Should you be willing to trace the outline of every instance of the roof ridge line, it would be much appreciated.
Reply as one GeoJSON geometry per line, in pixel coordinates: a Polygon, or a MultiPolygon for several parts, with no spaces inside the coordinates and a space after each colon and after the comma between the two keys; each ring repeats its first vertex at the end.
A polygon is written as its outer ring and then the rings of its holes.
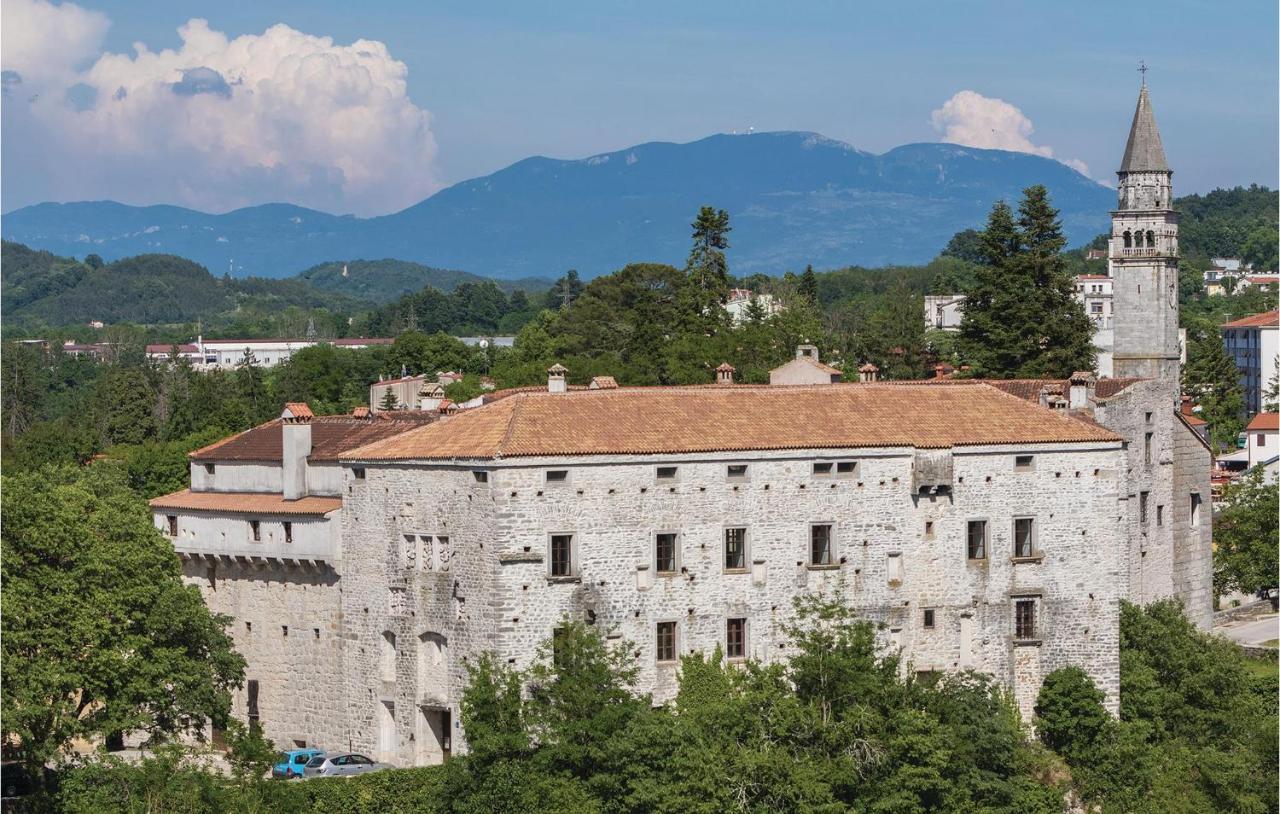
{"type": "Polygon", "coordinates": [[[520,393],[513,397],[514,403],[510,417],[508,419],[508,424],[502,440],[498,442],[494,457],[499,458],[503,457],[507,445],[514,433],[517,419],[525,400],[525,393],[520,393]]]}

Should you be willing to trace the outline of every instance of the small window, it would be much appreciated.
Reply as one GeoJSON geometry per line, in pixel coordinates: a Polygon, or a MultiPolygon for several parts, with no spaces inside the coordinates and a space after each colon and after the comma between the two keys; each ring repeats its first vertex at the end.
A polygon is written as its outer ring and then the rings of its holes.
{"type": "Polygon", "coordinates": [[[550,540],[550,575],[554,577],[564,577],[572,575],[573,563],[572,551],[573,545],[573,534],[552,534],[550,540]]]}
{"type": "Polygon", "coordinates": [[[673,533],[658,533],[655,537],[655,563],[657,574],[674,574],[677,569],[677,535],[673,533]]]}
{"type": "Polygon", "coordinates": [[[676,660],[676,623],[672,621],[657,622],[656,631],[656,662],[671,662],[676,660]]]}
{"type": "Polygon", "coordinates": [[[934,629],[935,625],[935,609],[929,608],[923,610],[923,627],[926,629],[934,629]]]}
{"type": "Polygon", "coordinates": [[[748,466],[744,464],[727,465],[727,476],[729,480],[746,480],[748,472],[748,466]]]}
{"type": "Polygon", "coordinates": [[[206,568],[206,576],[210,590],[216,592],[217,586],[216,565],[211,565],[206,568]]]}
{"type": "Polygon", "coordinates": [[[1034,462],[1034,456],[1030,455],[1019,455],[1015,457],[1015,470],[1029,470],[1033,468],[1034,462]]]}
{"type": "Polygon", "coordinates": [[[176,515],[167,515],[168,536],[173,537],[178,537],[178,520],[176,515]]]}
{"type": "Polygon", "coordinates": [[[656,468],[656,478],[659,480],[675,480],[678,472],[678,467],[672,466],[661,466],[656,468]]]}
{"type": "Polygon", "coordinates": [[[548,470],[546,473],[546,482],[549,484],[562,484],[568,481],[568,470],[548,470]]]}
{"type": "Polygon", "coordinates": [[[1152,462],[1152,445],[1153,433],[1147,431],[1144,436],[1144,463],[1149,466],[1152,462]]]}
{"type": "Polygon", "coordinates": [[[816,477],[828,477],[832,474],[833,468],[833,463],[829,462],[815,462],[812,467],[813,475],[816,477]]]}
{"type": "Polygon", "coordinates": [[[1149,491],[1141,491],[1139,497],[1139,516],[1140,524],[1144,526],[1148,525],[1148,515],[1149,491]]]}
{"type": "Polygon", "coordinates": [[[726,656],[730,659],[741,659],[745,657],[746,618],[729,618],[726,624],[726,656]]]}
{"type": "Polygon", "coordinates": [[[746,528],[727,528],[725,532],[725,570],[732,571],[746,570],[746,528]]]}
{"type": "Polygon", "coordinates": [[[288,637],[289,633],[289,629],[287,625],[282,625],[282,637],[288,637]]]}
{"type": "Polygon", "coordinates": [[[1036,638],[1036,601],[1032,599],[1022,599],[1015,602],[1015,638],[1021,640],[1028,640],[1036,638]]]}
{"type": "Polygon", "coordinates": [[[216,468],[214,463],[207,463],[203,465],[207,474],[212,475],[215,473],[215,468],[216,468]]]}
{"type": "Polygon", "coordinates": [[[1014,556],[1018,558],[1029,558],[1034,556],[1035,531],[1033,518],[1016,518],[1014,522],[1014,556]]]}
{"type": "Polygon", "coordinates": [[[1164,505],[1157,505],[1156,510],[1156,524],[1158,528],[1164,525],[1164,505]]]}
{"type": "Polygon", "coordinates": [[[261,542],[260,531],[260,521],[256,520],[249,521],[252,540],[255,542],[261,542]]]}
{"type": "Polygon", "coordinates": [[[983,520],[970,520],[967,525],[967,556],[969,560],[985,560],[987,556],[987,522],[983,520]]]}
{"type": "Polygon", "coordinates": [[[1199,493],[1192,493],[1190,496],[1190,526],[1200,526],[1201,497],[1199,493]]]}
{"type": "Polygon", "coordinates": [[[810,554],[810,565],[821,566],[831,565],[834,561],[832,547],[832,524],[815,524],[811,527],[810,554]]]}
{"type": "Polygon", "coordinates": [[[1153,412],[1149,411],[1145,413],[1145,420],[1147,424],[1151,423],[1153,416],[1153,412]]]}
{"type": "Polygon", "coordinates": [[[925,521],[924,528],[924,539],[929,540],[934,539],[934,521],[925,521]]]}
{"type": "Polygon", "coordinates": [[[839,476],[852,477],[856,472],[857,463],[853,461],[842,461],[836,463],[836,471],[839,476]]]}
{"type": "Polygon", "coordinates": [[[489,478],[489,474],[487,471],[479,470],[474,470],[472,474],[475,482],[480,483],[487,483],[489,478]]]}
{"type": "Polygon", "coordinates": [[[364,480],[366,475],[364,467],[352,467],[352,474],[355,480],[364,480]]]}
{"type": "Polygon", "coordinates": [[[1265,434],[1259,433],[1256,436],[1256,445],[1261,447],[1266,445],[1265,434]]]}

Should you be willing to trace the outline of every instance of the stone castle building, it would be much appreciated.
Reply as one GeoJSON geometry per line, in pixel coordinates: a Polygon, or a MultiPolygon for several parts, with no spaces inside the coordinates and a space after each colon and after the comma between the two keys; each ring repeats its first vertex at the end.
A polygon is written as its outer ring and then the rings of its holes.
{"type": "Polygon", "coordinates": [[[481,406],[419,424],[411,416],[313,417],[305,405],[287,405],[282,418],[191,454],[192,488],[152,501],[157,526],[170,537],[212,610],[232,616],[234,641],[248,661],[247,684],[235,697],[236,715],[256,720],[276,743],[354,749],[402,765],[437,763],[466,742],[457,714],[470,660],[487,651],[522,669],[565,620],[585,620],[637,655],[639,689],[663,704],[674,696],[680,655],[719,647],[727,659],[785,659],[793,597],[811,591],[839,592],[866,618],[883,623],[883,645],[901,649],[908,670],[980,670],[1009,686],[1028,718],[1043,675],[1067,664],[1084,667],[1118,709],[1118,603],[1179,597],[1196,620],[1207,625],[1210,603],[1209,451],[1177,411],[1176,292],[1162,285],[1176,247],[1176,223],[1167,211],[1168,176],[1144,87],[1124,160],[1112,252],[1117,277],[1116,358],[1126,376],[1099,380],[1084,372],[1066,380],[883,382],[842,383],[838,370],[794,359],[771,386],[734,385],[732,367],[722,366],[713,385],[686,387],[567,387],[562,366],[551,368],[547,386],[490,394],[481,406]],[[1176,330],[1173,359],[1168,358],[1168,323],[1176,330]],[[1142,329],[1119,330],[1121,320],[1138,320],[1142,329]],[[796,370],[823,376],[792,382],[796,370]]]}

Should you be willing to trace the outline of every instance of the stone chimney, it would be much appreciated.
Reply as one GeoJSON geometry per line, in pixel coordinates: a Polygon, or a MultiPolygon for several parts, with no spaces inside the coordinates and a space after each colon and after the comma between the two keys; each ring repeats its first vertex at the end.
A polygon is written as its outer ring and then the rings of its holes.
{"type": "Polygon", "coordinates": [[[869,362],[859,367],[859,381],[863,383],[870,383],[878,381],[879,368],[873,363],[869,362]]]}
{"type": "Polygon", "coordinates": [[[308,457],[312,450],[311,422],[314,416],[307,403],[287,403],[281,415],[282,423],[282,473],[283,497],[287,500],[295,500],[308,496],[308,457]]]}
{"type": "Polygon", "coordinates": [[[567,392],[567,388],[566,375],[568,370],[558,362],[551,367],[547,369],[548,377],[548,393],[563,393],[567,392]]]}
{"type": "Polygon", "coordinates": [[[735,368],[726,361],[716,368],[716,384],[723,386],[734,384],[734,378],[735,368]]]}
{"type": "Polygon", "coordinates": [[[796,347],[795,358],[810,358],[816,362],[820,361],[818,348],[814,345],[810,344],[801,344],[796,347]]]}
{"type": "Polygon", "coordinates": [[[1068,407],[1073,410],[1086,409],[1089,405],[1089,400],[1095,386],[1096,380],[1092,373],[1088,371],[1077,371],[1072,374],[1069,381],[1068,407]]]}

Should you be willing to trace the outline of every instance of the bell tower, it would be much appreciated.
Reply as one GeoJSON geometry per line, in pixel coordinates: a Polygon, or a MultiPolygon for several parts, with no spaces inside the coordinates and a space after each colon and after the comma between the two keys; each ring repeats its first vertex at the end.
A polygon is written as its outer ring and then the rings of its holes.
{"type": "Polygon", "coordinates": [[[1172,172],[1167,163],[1145,83],[1144,77],[1118,176],[1118,208],[1112,212],[1112,230],[1109,248],[1109,273],[1113,280],[1114,351],[1113,376],[1158,379],[1168,384],[1171,400],[1179,393],[1178,218],[1172,207],[1172,172]]]}

